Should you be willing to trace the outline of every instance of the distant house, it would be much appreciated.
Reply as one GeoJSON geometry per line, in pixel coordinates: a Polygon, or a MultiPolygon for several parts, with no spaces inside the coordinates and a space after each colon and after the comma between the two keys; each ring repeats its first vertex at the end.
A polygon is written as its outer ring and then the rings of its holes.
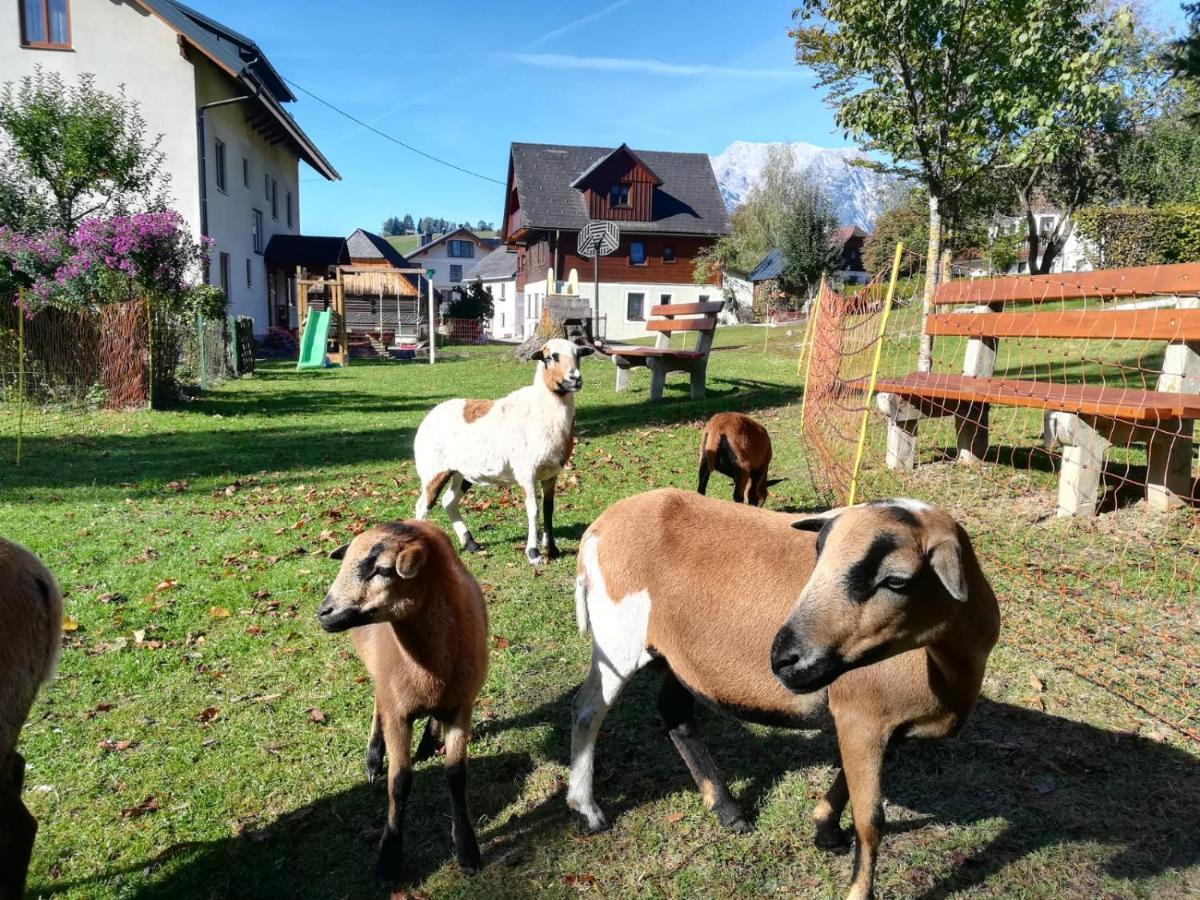
{"type": "Polygon", "coordinates": [[[253,317],[255,332],[262,334],[286,312],[286,283],[279,272],[268,272],[263,251],[274,236],[300,234],[300,160],[329,181],[341,177],[283,107],[296,99],[256,42],[173,0],[25,0],[0,4],[0,83],[18,80],[40,66],[73,81],[86,72],[94,75],[97,87],[112,92],[123,87],[128,98],[138,102],[150,135],[160,135],[166,173],[170,177],[171,205],[185,217],[195,235],[207,234],[214,242],[208,278],[226,291],[232,314],[253,317]],[[238,102],[209,106],[235,97],[238,102]]]}
{"type": "MultiPolygon", "coordinates": [[[[834,279],[844,284],[864,284],[869,280],[862,261],[862,247],[869,234],[859,227],[851,225],[836,228],[830,238],[830,244],[840,251],[840,268],[831,273],[834,279]]],[[[768,253],[751,272],[747,278],[753,287],[754,307],[759,308],[782,291],[784,260],[783,253],[778,247],[768,253]]]]}
{"type": "Polygon", "coordinates": [[[497,246],[498,242],[485,238],[466,228],[459,228],[433,239],[408,253],[408,259],[414,264],[424,268],[434,270],[433,281],[436,290],[446,291],[466,284],[465,274],[497,246]]]}
{"type": "MultiPolygon", "coordinates": [[[[952,260],[951,269],[956,276],[979,277],[1008,274],[1030,274],[1028,255],[1028,225],[1025,216],[1000,216],[995,217],[988,229],[989,241],[994,242],[1008,238],[1015,244],[1016,259],[1005,270],[996,270],[981,248],[964,253],[952,260]]],[[[1062,249],[1051,265],[1051,273],[1090,271],[1093,267],[1088,255],[1086,243],[1073,226],[1062,249]]],[[[1039,257],[1045,251],[1044,239],[1054,232],[1062,217],[1062,211],[1049,207],[1043,207],[1034,211],[1040,237],[1044,240],[1039,247],[1039,257]]]]}
{"type": "Polygon", "coordinates": [[[538,318],[546,292],[547,270],[554,269],[556,280],[565,280],[571,268],[578,271],[581,295],[593,300],[593,262],[579,255],[576,236],[589,221],[613,221],[621,230],[620,244],[613,254],[602,257],[599,264],[601,326],[609,339],[643,335],[651,306],[666,303],[688,303],[720,297],[719,281],[697,286],[692,279],[695,256],[732,229],[709,159],[705,154],[631,150],[626,144],[616,148],[516,143],[510,147],[502,239],[516,253],[516,289],[524,295],[524,316],[530,323],[538,318]]]}
{"type": "Polygon", "coordinates": [[[465,277],[466,282],[473,282],[478,279],[493,297],[493,311],[491,333],[494,338],[503,340],[522,339],[526,336],[524,328],[524,297],[517,289],[516,273],[517,255],[505,246],[500,246],[483,258],[465,277]]]}

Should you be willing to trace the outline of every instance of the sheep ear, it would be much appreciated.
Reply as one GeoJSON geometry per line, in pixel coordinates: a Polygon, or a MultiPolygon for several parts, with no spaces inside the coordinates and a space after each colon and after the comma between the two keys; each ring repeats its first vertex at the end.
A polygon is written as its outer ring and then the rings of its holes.
{"type": "Polygon", "coordinates": [[[822,513],[814,514],[790,523],[792,528],[798,530],[812,532],[819,532],[830,521],[835,518],[844,511],[844,508],[835,508],[822,513]]]}
{"type": "Polygon", "coordinates": [[[329,554],[329,558],[335,560],[343,560],[351,544],[347,543],[334,550],[329,554]]]}
{"type": "Polygon", "coordinates": [[[952,538],[943,541],[932,548],[929,554],[929,564],[950,595],[960,602],[966,602],[968,594],[965,569],[963,565],[961,548],[957,539],[952,538]]]}
{"type": "Polygon", "coordinates": [[[412,542],[403,547],[397,555],[395,562],[395,569],[400,578],[410,579],[416,576],[426,561],[427,553],[424,543],[419,542],[412,542]]]}
{"type": "Polygon", "coordinates": [[[530,360],[542,362],[545,361],[544,347],[539,349],[530,355],[530,360]]]}
{"type": "Polygon", "coordinates": [[[585,357],[594,353],[595,353],[595,348],[585,344],[576,344],[576,353],[577,357],[585,357]]]}

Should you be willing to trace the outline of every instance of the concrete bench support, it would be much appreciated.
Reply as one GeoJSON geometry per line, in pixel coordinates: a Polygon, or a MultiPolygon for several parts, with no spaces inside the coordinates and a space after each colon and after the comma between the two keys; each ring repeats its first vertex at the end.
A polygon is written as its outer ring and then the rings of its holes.
{"type": "Polygon", "coordinates": [[[919,420],[924,417],[915,407],[893,394],[881,393],[876,396],[877,408],[887,416],[889,420],[887,442],[886,464],[888,468],[911,471],[915,468],[916,456],[916,443],[919,420]]]}
{"type": "Polygon", "coordinates": [[[1077,415],[1066,413],[1051,413],[1047,428],[1051,442],[1057,441],[1063,445],[1062,459],[1058,489],[1057,516],[1094,516],[1098,508],[1105,456],[1112,441],[1077,415]]]}

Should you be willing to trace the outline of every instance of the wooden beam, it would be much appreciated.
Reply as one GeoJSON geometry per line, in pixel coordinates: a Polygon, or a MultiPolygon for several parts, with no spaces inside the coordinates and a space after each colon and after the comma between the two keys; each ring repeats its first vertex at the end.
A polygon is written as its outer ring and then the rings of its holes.
{"type": "Polygon", "coordinates": [[[925,332],[931,335],[977,338],[1076,338],[1094,340],[1137,340],[1179,342],[1200,341],[1200,309],[1188,310],[1166,308],[1138,310],[1066,310],[1056,312],[1023,312],[970,315],[958,314],[929,316],[925,332]]]}
{"type": "Polygon", "coordinates": [[[1033,303],[1082,298],[1099,299],[1200,294],[1200,263],[1181,264],[1029,276],[1008,276],[984,279],[959,279],[939,285],[934,301],[936,305],[985,305],[1009,302],[1029,302],[1033,303]]]}

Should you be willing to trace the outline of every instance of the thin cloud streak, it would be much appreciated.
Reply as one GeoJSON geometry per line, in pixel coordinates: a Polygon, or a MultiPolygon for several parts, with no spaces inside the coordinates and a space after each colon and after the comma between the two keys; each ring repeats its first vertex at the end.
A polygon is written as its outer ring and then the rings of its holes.
{"type": "Polygon", "coordinates": [[[807,75],[799,70],[779,69],[756,69],[700,64],[679,64],[653,59],[601,57],[581,57],[557,54],[508,53],[500,57],[522,64],[546,68],[624,72],[681,77],[706,77],[715,76],[750,79],[783,80],[803,78],[807,75]]]}
{"type": "Polygon", "coordinates": [[[618,1],[593,13],[584,16],[538,37],[528,45],[528,49],[532,50],[557,38],[572,32],[604,17],[622,7],[629,5],[634,0],[616,0],[618,1]]]}

